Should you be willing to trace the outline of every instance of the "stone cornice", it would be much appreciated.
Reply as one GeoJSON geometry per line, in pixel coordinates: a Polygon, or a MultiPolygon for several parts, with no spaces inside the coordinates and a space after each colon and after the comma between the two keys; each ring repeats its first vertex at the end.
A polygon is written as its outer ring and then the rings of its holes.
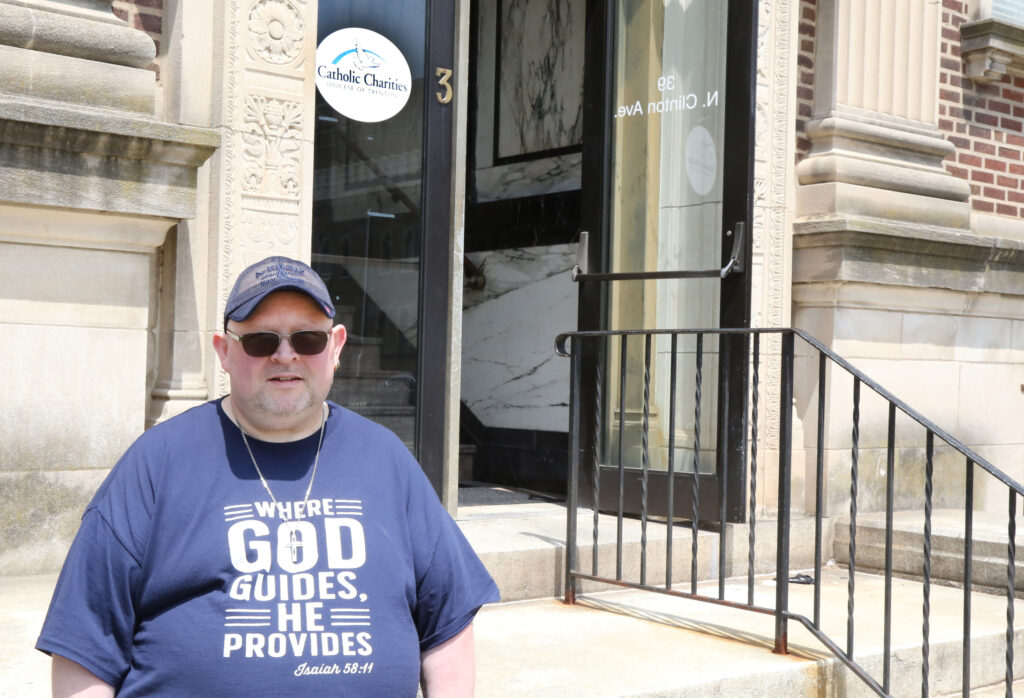
{"type": "Polygon", "coordinates": [[[1008,75],[1024,76],[1024,27],[1019,26],[995,19],[985,19],[961,25],[961,50],[965,66],[965,74],[974,81],[984,83],[997,81],[1008,75]]]}

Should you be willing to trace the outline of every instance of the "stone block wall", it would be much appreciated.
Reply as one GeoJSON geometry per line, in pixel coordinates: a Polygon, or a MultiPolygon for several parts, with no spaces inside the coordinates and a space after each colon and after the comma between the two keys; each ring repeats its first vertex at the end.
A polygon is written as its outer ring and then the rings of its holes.
{"type": "Polygon", "coordinates": [[[144,427],[154,361],[153,340],[162,298],[158,274],[166,255],[163,243],[179,222],[196,217],[198,170],[222,142],[217,131],[158,119],[152,38],[112,15],[109,2],[73,0],[0,0],[3,92],[0,96],[0,313],[0,356],[13,375],[0,406],[0,570],[9,575],[56,570],[76,529],[78,517],[109,468],[144,427]]]}

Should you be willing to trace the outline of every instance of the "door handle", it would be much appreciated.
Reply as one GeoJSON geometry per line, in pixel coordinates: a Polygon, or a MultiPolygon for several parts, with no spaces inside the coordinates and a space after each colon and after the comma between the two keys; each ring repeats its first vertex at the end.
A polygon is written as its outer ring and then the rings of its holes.
{"type": "Polygon", "coordinates": [[[577,282],[582,281],[611,281],[698,278],[724,278],[730,274],[743,271],[745,222],[740,221],[735,223],[732,230],[726,231],[726,235],[733,237],[733,244],[729,259],[721,269],[695,270],[682,270],[647,272],[591,273],[587,272],[589,236],[588,231],[581,231],[577,261],[572,270],[572,280],[577,282]]]}

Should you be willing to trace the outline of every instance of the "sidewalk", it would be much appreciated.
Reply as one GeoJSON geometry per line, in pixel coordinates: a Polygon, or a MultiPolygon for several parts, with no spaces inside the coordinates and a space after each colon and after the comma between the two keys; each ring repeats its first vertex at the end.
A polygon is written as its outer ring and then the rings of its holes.
{"type": "Polygon", "coordinates": [[[45,615],[57,576],[57,574],[24,577],[0,577],[0,673],[0,698],[44,698],[50,696],[50,659],[34,649],[34,644],[45,615]]]}
{"type": "MultiPolygon", "coordinates": [[[[477,695],[483,698],[670,696],[716,697],[781,696],[792,697],[863,696],[874,695],[797,623],[789,623],[790,656],[772,654],[773,616],[650,593],[616,591],[585,595],[575,607],[550,599],[498,604],[482,609],[475,624],[477,652],[477,695]]],[[[49,660],[32,648],[57,576],[0,577],[0,698],[41,698],[49,695],[49,660]]],[[[961,590],[936,586],[931,589],[931,696],[955,693],[960,681],[961,590]]],[[[893,628],[893,695],[920,695],[922,585],[912,581],[893,580],[894,607],[900,611],[893,628]]],[[[972,684],[983,687],[1003,679],[1006,601],[1001,597],[977,593],[972,596],[972,684]]],[[[875,676],[881,676],[883,578],[857,574],[855,654],[875,676]]],[[[846,646],[846,570],[830,569],[823,574],[822,626],[840,646],[846,646]]],[[[1017,676],[1024,675],[1024,602],[1016,602],[1017,676]]],[[[791,609],[811,616],[812,587],[792,585],[791,609]]],[[[770,579],[757,579],[755,603],[773,604],[775,587],[770,579]]],[[[744,599],[747,589],[742,579],[727,584],[727,599],[744,599]]],[[[975,691],[976,696],[1004,695],[1002,687],[975,691]]],[[[716,584],[701,584],[701,593],[716,594],[716,584]]]]}

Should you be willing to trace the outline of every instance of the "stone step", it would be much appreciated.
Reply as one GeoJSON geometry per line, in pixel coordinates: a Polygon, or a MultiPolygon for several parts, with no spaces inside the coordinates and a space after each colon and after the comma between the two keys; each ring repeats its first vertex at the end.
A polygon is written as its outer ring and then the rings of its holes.
{"type": "MultiPolygon", "coordinates": [[[[854,698],[876,695],[798,622],[788,622],[789,655],[774,655],[774,616],[649,592],[619,591],[583,595],[573,607],[552,599],[484,607],[474,623],[477,664],[476,696],[508,698],[542,696],[680,696],[728,698],[829,696],[854,698]]],[[[977,592],[972,595],[973,621],[971,628],[971,694],[989,698],[1006,693],[1000,682],[1005,672],[1005,598],[977,592]]],[[[961,682],[962,591],[948,587],[933,587],[929,658],[929,696],[958,695],[961,682]]],[[[892,630],[892,696],[921,695],[922,647],[920,617],[921,583],[895,579],[892,603],[898,614],[892,630]]],[[[858,603],[855,609],[854,659],[881,682],[883,579],[877,575],[857,574],[858,603]]],[[[846,640],[846,570],[833,566],[822,573],[822,629],[842,648],[846,640]]],[[[809,616],[813,607],[813,586],[790,585],[790,610],[809,616]]],[[[756,579],[754,604],[768,608],[774,607],[775,587],[771,576],[756,579]]],[[[746,601],[746,585],[743,579],[726,584],[726,601],[746,601]]],[[[1018,650],[1024,638],[1023,602],[1018,601],[1014,637],[1018,650]]],[[[700,583],[698,594],[717,596],[717,583],[700,583]]]]}
{"type": "Polygon", "coordinates": [[[350,336],[341,353],[340,362],[342,371],[359,373],[379,371],[381,366],[382,344],[383,340],[379,338],[350,336]]]}
{"type": "Polygon", "coordinates": [[[353,411],[393,431],[411,449],[415,439],[415,406],[382,406],[368,405],[351,407],[353,411]]]}
{"type": "MultiPolygon", "coordinates": [[[[1008,535],[1006,515],[979,511],[973,513],[972,531],[972,585],[999,590],[1007,588],[1008,535]]],[[[962,584],[964,572],[964,510],[933,510],[930,563],[932,579],[962,584]]],[[[899,575],[923,580],[924,550],[924,513],[916,512],[893,512],[893,572],[899,575]]],[[[860,513],[857,518],[856,565],[858,570],[885,570],[885,512],[860,513]]],[[[849,565],[849,516],[837,518],[835,525],[834,557],[840,564],[849,565]]],[[[1024,561],[1017,557],[1015,561],[1015,590],[1024,592],[1024,561]]],[[[1018,520],[1016,542],[1017,549],[1024,549],[1024,520],[1018,520]]]]}
{"type": "MultiPolygon", "coordinates": [[[[505,602],[483,608],[475,621],[477,696],[507,698],[545,696],[708,696],[744,698],[751,696],[871,696],[866,687],[796,621],[788,623],[790,655],[772,654],[774,616],[649,592],[624,591],[600,592],[586,585],[575,606],[560,603],[565,542],[565,506],[501,488],[462,488],[458,523],[497,579],[505,602]]],[[[0,696],[49,696],[49,659],[31,648],[57,578],[52,575],[0,579],[0,696]]],[[[963,590],[936,584],[930,591],[930,696],[960,694],[963,590]]],[[[972,694],[989,698],[1004,694],[1006,599],[977,591],[971,595],[972,694]]],[[[921,583],[911,580],[893,580],[893,696],[921,695],[921,583]]],[[[881,676],[884,581],[878,574],[856,574],[855,657],[873,676],[881,676]]],[[[822,629],[842,648],[846,639],[848,571],[831,564],[822,572],[822,629]]],[[[814,519],[797,518],[792,526],[792,572],[808,568],[814,519]]],[[[726,526],[727,575],[745,568],[747,526],[726,526]]],[[[701,577],[717,576],[717,533],[699,533],[701,577]]],[[[757,567],[771,568],[775,521],[757,523],[757,567]]],[[[1024,601],[1015,602],[1015,676],[1024,676],[1024,601]]],[[[789,608],[793,612],[812,617],[813,586],[790,585],[789,608]]],[[[599,516],[599,559],[602,569],[615,557],[605,549],[615,534],[615,518],[599,516]]],[[[776,586],[771,573],[755,578],[755,605],[773,608],[776,586]]],[[[624,535],[632,548],[623,558],[627,575],[637,571],[637,522],[626,520],[624,535]]],[[[746,601],[746,578],[726,579],[725,600],[746,601]]],[[[673,550],[689,561],[688,528],[676,527],[673,550]]],[[[716,579],[700,581],[698,593],[714,597],[719,590],[716,579]]],[[[591,511],[580,510],[581,539],[589,539],[591,511]]],[[[654,555],[659,526],[651,522],[648,532],[650,557],[654,555]]],[[[678,581],[684,581],[689,565],[683,564],[678,581]]]]}
{"type": "MultiPolygon", "coordinates": [[[[583,595],[571,606],[553,598],[485,606],[474,620],[477,698],[531,698],[549,696],[625,697],[629,696],[747,698],[752,696],[861,698],[875,695],[797,622],[789,622],[789,655],[773,654],[773,616],[646,592],[619,591],[583,595]]],[[[43,698],[50,695],[49,658],[32,648],[58,575],[0,578],[0,697],[43,698]]],[[[1004,695],[1005,599],[977,592],[973,596],[971,696],[990,698],[1004,695]]],[[[958,696],[961,677],[962,591],[942,586],[933,588],[929,696],[958,696]]],[[[920,583],[897,579],[893,588],[894,609],[905,609],[893,627],[893,682],[890,693],[895,696],[921,695],[920,583]]],[[[885,592],[881,577],[859,573],[856,579],[859,601],[855,610],[855,656],[873,675],[880,676],[882,640],[880,606],[885,592]]],[[[845,645],[847,571],[831,567],[823,576],[822,626],[841,647],[845,645]]],[[[806,615],[813,602],[812,587],[791,586],[790,609],[806,615]]],[[[775,589],[770,576],[756,579],[755,604],[772,607],[775,589]]],[[[1024,638],[1024,602],[1018,600],[1014,638],[1018,653],[1024,638]]],[[[742,580],[733,580],[725,588],[728,600],[744,600],[747,587],[742,580]]],[[[697,591],[714,596],[718,584],[704,581],[697,591]]]]}
{"type": "Polygon", "coordinates": [[[414,390],[415,380],[410,373],[399,371],[374,371],[355,373],[339,371],[330,392],[330,399],[342,405],[352,408],[363,406],[411,406],[415,396],[414,390]]]}
{"type": "Polygon", "coordinates": [[[467,482],[473,479],[473,469],[474,461],[477,450],[476,446],[469,444],[460,444],[459,455],[459,483],[467,482]]]}

